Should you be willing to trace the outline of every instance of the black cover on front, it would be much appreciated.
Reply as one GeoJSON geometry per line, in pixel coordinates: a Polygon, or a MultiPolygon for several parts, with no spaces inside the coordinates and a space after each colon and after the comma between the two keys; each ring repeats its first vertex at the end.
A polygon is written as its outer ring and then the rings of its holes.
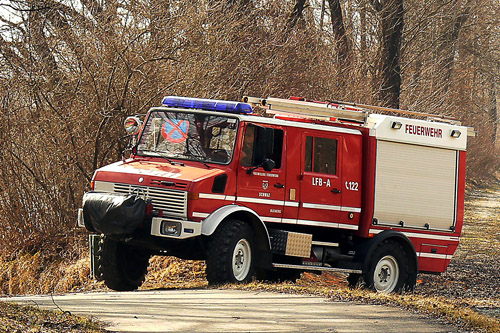
{"type": "Polygon", "coordinates": [[[97,231],[106,235],[125,235],[132,234],[142,223],[145,217],[146,207],[146,202],[135,195],[101,192],[92,191],[84,194],[83,203],[83,214],[85,226],[88,230],[93,232],[97,231]]]}

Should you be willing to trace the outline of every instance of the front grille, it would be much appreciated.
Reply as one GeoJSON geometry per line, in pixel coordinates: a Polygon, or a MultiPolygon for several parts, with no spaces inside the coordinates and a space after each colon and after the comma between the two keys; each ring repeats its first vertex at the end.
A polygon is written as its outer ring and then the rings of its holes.
{"type": "Polygon", "coordinates": [[[164,217],[165,216],[187,217],[187,192],[176,190],[133,185],[127,184],[114,184],[114,193],[134,194],[144,199],[150,199],[154,209],[162,209],[164,217]]]}

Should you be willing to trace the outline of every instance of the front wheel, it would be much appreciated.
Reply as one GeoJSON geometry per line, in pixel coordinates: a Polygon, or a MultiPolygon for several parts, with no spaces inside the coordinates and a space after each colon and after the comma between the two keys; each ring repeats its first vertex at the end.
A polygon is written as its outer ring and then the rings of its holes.
{"type": "Polygon", "coordinates": [[[407,278],[407,274],[408,270],[407,265],[407,261],[404,249],[397,243],[389,241],[384,241],[374,251],[369,264],[369,269],[364,275],[364,280],[367,287],[376,291],[384,293],[400,292],[402,289],[407,278]]]}
{"type": "Polygon", "coordinates": [[[108,236],[102,235],[100,240],[98,254],[98,261],[99,279],[104,281],[108,288],[118,291],[131,291],[136,289],[143,284],[149,263],[149,254],[142,250],[134,248],[122,242],[109,238],[108,236]]]}
{"type": "Polygon", "coordinates": [[[218,227],[212,236],[207,254],[206,262],[207,266],[206,270],[208,282],[212,284],[225,283],[246,283],[251,281],[254,273],[254,234],[252,228],[247,224],[238,220],[228,220],[218,227]]]}

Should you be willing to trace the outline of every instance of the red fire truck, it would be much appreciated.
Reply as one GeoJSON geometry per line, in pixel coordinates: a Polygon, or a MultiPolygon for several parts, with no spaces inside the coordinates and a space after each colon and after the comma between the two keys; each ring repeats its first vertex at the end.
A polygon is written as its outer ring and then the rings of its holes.
{"type": "Polygon", "coordinates": [[[142,121],[136,117],[128,117],[124,126],[134,138],[131,157],[95,170],[91,191],[86,193],[78,217],[79,225],[100,236],[96,265],[99,277],[113,290],[133,290],[142,285],[151,255],[167,255],[181,258],[206,260],[206,272],[209,283],[248,282],[254,278],[269,280],[294,280],[304,271],[331,271],[347,273],[349,283],[356,284],[360,277],[364,286],[382,292],[397,292],[415,288],[417,272],[444,273],[458,245],[463,224],[466,150],[467,139],[470,129],[447,117],[392,109],[394,116],[376,113],[377,107],[339,102],[322,103],[296,98],[287,99],[246,97],[240,102],[167,96],[160,107],[152,108],[142,121]],[[254,108],[267,111],[265,116],[255,115],[254,108]]]}

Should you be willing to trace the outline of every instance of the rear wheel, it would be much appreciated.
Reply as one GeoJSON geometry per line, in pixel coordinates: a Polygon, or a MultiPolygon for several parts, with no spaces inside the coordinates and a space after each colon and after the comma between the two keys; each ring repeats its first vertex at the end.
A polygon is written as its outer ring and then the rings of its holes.
{"type": "Polygon", "coordinates": [[[231,283],[246,283],[251,281],[254,273],[254,234],[252,228],[247,224],[238,220],[228,220],[218,227],[212,236],[209,245],[206,262],[207,266],[206,272],[209,283],[213,284],[230,282],[231,283]]]}
{"type": "Polygon", "coordinates": [[[98,267],[100,280],[104,280],[105,284],[111,289],[118,291],[131,291],[137,289],[143,282],[148,269],[150,255],[143,250],[134,248],[122,242],[110,238],[106,236],[102,235],[100,240],[98,254],[98,267]]]}
{"type": "Polygon", "coordinates": [[[364,275],[364,280],[367,287],[376,291],[384,293],[399,292],[401,291],[407,278],[407,261],[404,250],[397,242],[385,241],[378,246],[371,257],[369,265],[369,269],[364,275]]]}

